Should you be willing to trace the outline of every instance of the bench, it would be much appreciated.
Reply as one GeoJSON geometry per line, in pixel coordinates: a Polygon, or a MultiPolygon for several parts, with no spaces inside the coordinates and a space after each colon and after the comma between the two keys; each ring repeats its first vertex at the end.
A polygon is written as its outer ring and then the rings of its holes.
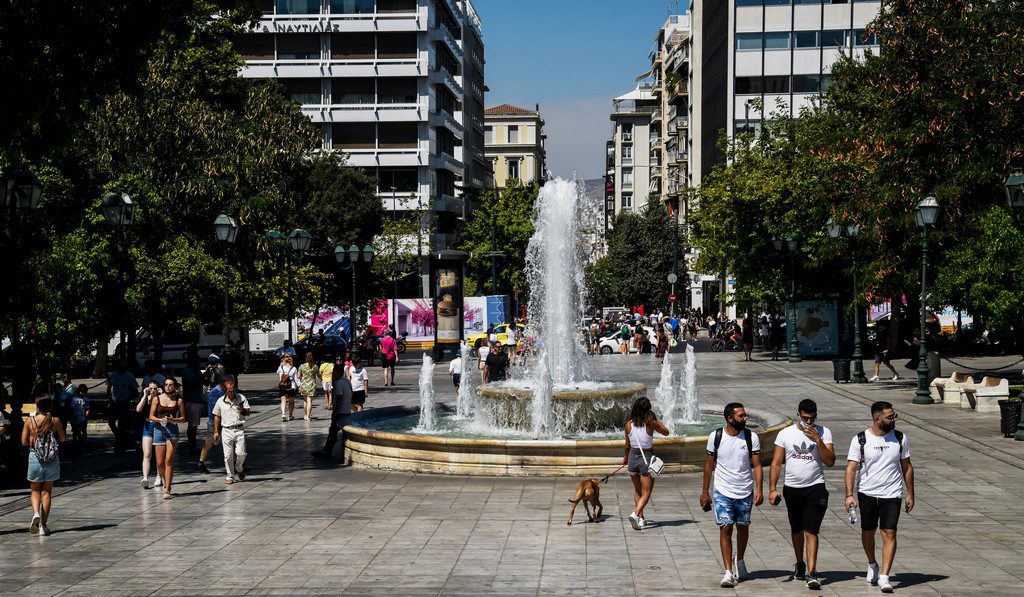
{"type": "Polygon", "coordinates": [[[962,389],[962,397],[961,408],[968,409],[973,408],[980,413],[991,413],[1000,411],[998,404],[999,400],[1009,399],[1009,384],[1007,379],[987,376],[978,384],[971,383],[965,384],[962,389]]]}
{"type": "Polygon", "coordinates": [[[962,389],[965,384],[973,383],[972,377],[967,374],[962,374],[954,371],[950,377],[946,378],[937,378],[931,381],[930,386],[930,393],[931,397],[936,404],[941,404],[959,407],[961,404],[961,399],[962,389]]]}

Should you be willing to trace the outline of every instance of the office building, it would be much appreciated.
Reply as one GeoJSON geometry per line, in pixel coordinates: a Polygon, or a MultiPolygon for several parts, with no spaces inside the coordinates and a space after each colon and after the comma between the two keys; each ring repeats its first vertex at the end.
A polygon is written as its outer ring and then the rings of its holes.
{"type": "Polygon", "coordinates": [[[652,84],[644,82],[629,92],[613,99],[613,111],[610,117],[612,124],[612,138],[606,146],[606,229],[610,229],[615,215],[621,212],[630,212],[646,208],[650,195],[660,196],[651,185],[656,185],[656,169],[660,163],[660,156],[651,149],[659,143],[660,134],[659,128],[652,124],[652,117],[658,109],[658,100],[654,97],[652,84]]]}
{"type": "Polygon", "coordinates": [[[532,110],[506,104],[484,110],[486,158],[491,162],[496,188],[503,189],[508,185],[510,180],[517,179],[523,183],[543,182],[547,172],[544,124],[538,105],[532,110]]]}

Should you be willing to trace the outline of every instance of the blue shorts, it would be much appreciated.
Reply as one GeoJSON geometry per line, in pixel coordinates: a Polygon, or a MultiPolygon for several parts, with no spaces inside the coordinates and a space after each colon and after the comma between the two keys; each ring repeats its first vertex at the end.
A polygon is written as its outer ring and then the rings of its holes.
{"type": "Polygon", "coordinates": [[[750,516],[753,504],[753,495],[752,493],[744,498],[731,498],[722,494],[715,490],[713,493],[714,508],[717,524],[721,526],[735,524],[745,526],[750,525],[750,516]]]}
{"type": "Polygon", "coordinates": [[[28,451],[27,481],[34,483],[51,482],[59,480],[60,476],[60,465],[59,458],[55,458],[49,462],[40,462],[37,457],[33,449],[29,446],[28,451]]]}
{"type": "Polygon", "coordinates": [[[154,446],[161,446],[166,444],[168,440],[178,441],[180,437],[180,433],[177,424],[173,423],[169,423],[165,426],[159,423],[153,423],[153,430],[154,446]]]}
{"type": "Polygon", "coordinates": [[[142,438],[148,438],[153,439],[153,425],[159,425],[150,421],[146,420],[143,424],[142,431],[142,438]]]}

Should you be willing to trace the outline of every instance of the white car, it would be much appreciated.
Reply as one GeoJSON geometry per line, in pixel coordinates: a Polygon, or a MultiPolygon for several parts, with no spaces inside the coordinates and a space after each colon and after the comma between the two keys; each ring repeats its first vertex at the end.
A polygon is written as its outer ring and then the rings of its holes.
{"type": "MultiPolygon", "coordinates": [[[[621,343],[623,340],[623,333],[620,331],[609,336],[603,337],[599,343],[598,352],[605,355],[610,354],[616,354],[620,352],[621,343]]],[[[643,329],[647,331],[649,341],[655,346],[657,342],[657,335],[654,329],[645,325],[643,329]]],[[[629,352],[634,354],[639,351],[632,346],[632,335],[625,339],[629,347],[629,352]]]]}

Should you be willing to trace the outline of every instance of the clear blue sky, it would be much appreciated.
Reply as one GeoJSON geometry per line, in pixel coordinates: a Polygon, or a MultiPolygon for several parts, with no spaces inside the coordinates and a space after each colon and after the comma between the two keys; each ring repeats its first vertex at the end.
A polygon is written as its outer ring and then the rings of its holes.
{"type": "Polygon", "coordinates": [[[685,12],[690,0],[473,0],[483,24],[486,64],[485,81],[491,91],[485,95],[488,108],[505,102],[530,109],[538,102],[546,122],[549,168],[556,176],[569,177],[575,172],[582,179],[599,178],[603,173],[604,144],[611,136],[611,99],[635,87],[635,78],[650,68],[649,54],[654,47],[654,38],[670,12],[685,12]]]}

